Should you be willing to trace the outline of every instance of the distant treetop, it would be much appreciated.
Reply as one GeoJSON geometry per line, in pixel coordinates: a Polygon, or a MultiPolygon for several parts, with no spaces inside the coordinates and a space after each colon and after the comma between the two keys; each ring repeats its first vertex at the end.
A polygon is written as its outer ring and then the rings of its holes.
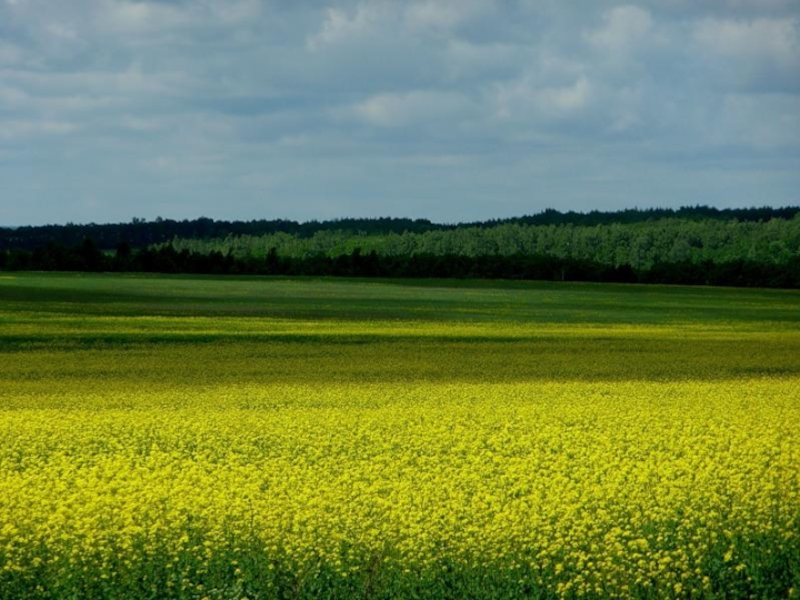
{"type": "Polygon", "coordinates": [[[88,236],[99,249],[113,249],[123,242],[135,248],[141,248],[170,241],[175,238],[210,239],[244,235],[254,236],[278,233],[285,233],[301,238],[308,238],[321,231],[346,231],[355,235],[376,235],[392,233],[421,233],[429,231],[480,227],[488,228],[503,224],[592,226],[614,224],[625,224],[669,218],[676,218],[696,221],[703,220],[768,221],[774,219],[791,219],[800,213],[800,206],[720,209],[701,205],[676,209],[663,208],[631,209],[610,212],[592,211],[585,213],[547,209],[534,215],[454,224],[442,224],[423,219],[385,217],[375,218],[345,218],[322,221],[314,220],[303,222],[282,219],[241,221],[214,220],[206,217],[179,221],[158,217],[152,222],[135,216],[129,223],[107,224],[73,224],[0,228],[0,250],[32,249],[50,244],[69,246],[79,244],[88,236]]]}

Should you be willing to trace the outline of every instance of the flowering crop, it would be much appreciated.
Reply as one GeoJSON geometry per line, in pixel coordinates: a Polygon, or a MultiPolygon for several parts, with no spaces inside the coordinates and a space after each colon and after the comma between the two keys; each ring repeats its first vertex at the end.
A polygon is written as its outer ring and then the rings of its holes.
{"type": "Polygon", "coordinates": [[[795,597],[800,586],[800,379],[794,370],[798,337],[791,327],[737,332],[698,324],[676,326],[459,324],[455,322],[272,321],[232,316],[206,322],[186,316],[144,319],[146,325],[110,314],[81,329],[81,317],[67,310],[60,315],[5,313],[9,342],[0,374],[0,598],[488,597],[702,597],[795,597]],[[64,337],[47,343],[35,339],[34,317],[64,337]],[[703,344],[721,340],[729,353],[710,359],[703,344]],[[480,355],[472,376],[458,365],[480,355]],[[641,357],[639,367],[617,359],[641,357]],[[154,343],[154,330],[168,337],[154,343]]]}

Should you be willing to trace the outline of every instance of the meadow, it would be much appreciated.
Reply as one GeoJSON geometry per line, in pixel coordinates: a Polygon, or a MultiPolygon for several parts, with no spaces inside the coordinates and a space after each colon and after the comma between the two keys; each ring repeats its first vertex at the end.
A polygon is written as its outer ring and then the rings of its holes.
{"type": "Polygon", "coordinates": [[[367,280],[14,273],[0,276],[0,598],[182,598],[787,598],[800,597],[800,293],[794,291],[521,282],[367,280]]]}

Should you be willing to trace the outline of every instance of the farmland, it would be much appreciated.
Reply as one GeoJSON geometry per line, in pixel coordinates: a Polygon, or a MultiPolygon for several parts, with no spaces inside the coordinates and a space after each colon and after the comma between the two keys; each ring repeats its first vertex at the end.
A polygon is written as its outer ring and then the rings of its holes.
{"type": "Polygon", "coordinates": [[[40,274],[0,275],[0,598],[406,598],[797,597],[800,592],[800,294],[794,291],[540,283],[40,274]]]}

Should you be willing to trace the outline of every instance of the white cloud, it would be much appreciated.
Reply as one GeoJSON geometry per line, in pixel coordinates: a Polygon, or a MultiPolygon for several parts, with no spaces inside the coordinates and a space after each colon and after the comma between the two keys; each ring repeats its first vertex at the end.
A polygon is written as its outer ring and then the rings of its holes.
{"type": "Polygon", "coordinates": [[[390,161],[394,164],[405,166],[440,168],[457,168],[461,169],[466,168],[473,162],[473,157],[463,154],[433,154],[424,152],[412,154],[408,156],[400,156],[390,161]]]}
{"type": "Polygon", "coordinates": [[[24,120],[0,120],[0,139],[9,140],[15,140],[28,138],[36,136],[61,136],[70,134],[79,130],[79,125],[75,123],[55,120],[44,120],[40,121],[24,120]]]}
{"type": "Polygon", "coordinates": [[[783,65],[789,65],[797,62],[800,57],[800,48],[797,19],[758,19],[751,21],[740,21],[720,19],[704,19],[697,24],[694,31],[694,39],[705,49],[719,55],[736,59],[749,59],[754,58],[768,61],[783,65]]]}
{"type": "Polygon", "coordinates": [[[423,2],[416,2],[412,4],[406,9],[405,16],[405,22],[413,28],[437,28],[448,29],[459,23],[463,17],[459,7],[453,5],[446,2],[427,1],[423,2]]]}
{"type": "Polygon", "coordinates": [[[306,45],[311,50],[317,50],[330,45],[334,45],[372,34],[382,27],[387,20],[392,18],[393,10],[391,6],[385,3],[363,3],[358,5],[354,13],[350,16],[347,11],[337,8],[327,8],[325,18],[319,32],[306,38],[306,45]]]}
{"type": "Polygon", "coordinates": [[[447,30],[452,29],[486,14],[496,9],[496,3],[491,0],[420,0],[409,3],[405,10],[404,21],[411,29],[422,29],[447,30]]]}
{"type": "Polygon", "coordinates": [[[625,60],[631,57],[643,43],[652,41],[654,36],[654,25],[650,12],[637,6],[627,5],[614,8],[603,15],[603,28],[585,34],[585,39],[600,52],[604,54],[603,58],[609,58],[613,60],[625,60]]]}
{"type": "Polygon", "coordinates": [[[127,34],[148,34],[173,30],[221,28],[245,24],[254,20],[261,14],[261,6],[257,0],[229,0],[225,2],[186,2],[172,3],[148,1],[110,0],[100,0],[99,8],[96,12],[97,19],[96,23],[99,30],[127,34]]]}
{"type": "Polygon", "coordinates": [[[103,9],[99,16],[101,23],[115,31],[122,30],[132,30],[145,28],[152,25],[168,26],[174,24],[176,17],[179,13],[172,7],[168,5],[157,5],[146,2],[121,2],[113,0],[106,0],[103,4],[103,9]]]}
{"type": "MultiPolygon", "coordinates": [[[[257,218],[276,209],[243,175],[264,172],[280,178],[272,185],[300,219],[370,211],[366,198],[395,198],[401,210],[427,205],[434,196],[439,214],[452,220],[459,199],[489,217],[504,203],[529,209],[531,184],[559,198],[584,198],[587,192],[575,178],[575,164],[585,164],[587,181],[610,169],[626,178],[631,159],[658,172],[681,173],[692,166],[703,190],[719,189],[717,198],[742,197],[740,190],[697,167],[707,155],[724,165],[730,156],[759,163],[761,182],[768,183],[778,154],[785,165],[797,158],[800,120],[800,30],[797,0],[580,0],[572,3],[553,0],[334,0],[299,2],[280,0],[68,0],[0,0],[0,148],[48,177],[38,177],[53,204],[13,216],[17,223],[37,220],[34,210],[58,214],[58,203],[101,187],[101,195],[122,203],[151,202],[156,216],[162,198],[176,198],[174,217],[196,217],[193,206],[217,206],[216,216],[231,218],[236,207],[249,207],[248,217],[257,218]],[[465,175],[443,184],[440,172],[423,181],[412,174],[460,168],[465,175]],[[308,164],[327,165],[308,177],[308,164]]],[[[31,179],[8,164],[0,175],[5,190],[15,190],[24,209],[31,179]]],[[[796,198],[798,176],[785,174],[762,197],[796,198]]],[[[680,199],[653,191],[653,202],[688,202],[699,198],[688,181],[680,199]]],[[[68,217],[88,221],[97,217],[89,212],[68,217]]],[[[617,202],[624,203],[629,191],[622,185],[617,202]]],[[[643,177],[642,191],[653,183],[643,177]]]]}
{"type": "Polygon", "coordinates": [[[560,86],[543,86],[526,78],[498,85],[496,93],[497,115],[503,118],[510,118],[520,116],[530,116],[544,118],[564,118],[572,116],[588,106],[590,102],[593,90],[593,86],[586,76],[581,76],[568,85],[560,86]]]}
{"type": "Polygon", "coordinates": [[[697,53],[703,56],[713,81],[741,90],[760,91],[783,91],[800,92],[800,21],[795,18],[762,18],[750,20],[714,19],[706,18],[695,25],[692,38],[697,53]]]}
{"type": "Polygon", "coordinates": [[[117,97],[123,100],[141,100],[146,97],[162,101],[167,97],[189,89],[200,84],[196,79],[183,72],[177,71],[153,72],[147,71],[138,63],[134,63],[121,70],[99,71],[95,70],[55,72],[16,71],[7,73],[7,79],[28,92],[32,97],[41,98],[74,97],[98,98],[117,97]]]}
{"type": "Polygon", "coordinates": [[[549,111],[555,110],[559,112],[572,111],[585,107],[591,94],[591,85],[586,77],[580,77],[571,86],[556,88],[546,88],[537,93],[536,96],[540,105],[544,110],[549,111]]]}
{"type": "Polygon", "coordinates": [[[262,4],[257,0],[240,0],[233,2],[220,2],[212,3],[210,7],[213,16],[227,24],[238,24],[250,22],[262,14],[262,4]]]}
{"type": "Polygon", "coordinates": [[[45,29],[48,36],[50,36],[68,41],[73,41],[77,39],[79,35],[75,28],[59,23],[51,23],[46,26],[45,29]]]}
{"type": "Polygon", "coordinates": [[[22,61],[23,57],[23,50],[18,46],[11,43],[0,41],[0,65],[13,65],[22,61]]]}
{"type": "Polygon", "coordinates": [[[496,77],[500,74],[519,71],[520,66],[525,61],[528,51],[523,47],[502,43],[477,44],[457,39],[449,39],[444,51],[444,61],[450,78],[456,80],[474,77],[496,77]]]}
{"type": "Polygon", "coordinates": [[[719,146],[745,146],[761,151],[784,150],[792,147],[800,149],[800,97],[783,94],[749,94],[733,93],[725,96],[713,115],[709,115],[706,133],[707,143],[719,146]]]}
{"type": "Polygon", "coordinates": [[[18,109],[29,106],[30,96],[24,91],[15,87],[0,85],[0,107],[9,110],[14,109],[18,109]]]}
{"type": "Polygon", "coordinates": [[[143,118],[130,115],[126,115],[119,119],[119,124],[124,128],[134,132],[143,132],[147,133],[154,132],[165,129],[165,125],[163,119],[153,118],[143,118]]]}
{"type": "Polygon", "coordinates": [[[393,37],[401,35],[407,38],[431,32],[449,35],[452,30],[466,23],[472,22],[488,14],[496,9],[495,0],[418,0],[406,3],[398,3],[378,0],[359,2],[354,10],[332,7],[326,8],[324,20],[318,31],[306,38],[306,47],[312,50],[362,39],[368,39],[383,36],[393,37]]]}
{"type": "Polygon", "coordinates": [[[470,108],[470,102],[462,94],[450,92],[420,91],[397,94],[387,93],[375,95],[352,107],[352,113],[361,120],[371,125],[382,127],[402,127],[423,122],[429,122],[433,120],[450,120],[464,115],[470,108]]]}

